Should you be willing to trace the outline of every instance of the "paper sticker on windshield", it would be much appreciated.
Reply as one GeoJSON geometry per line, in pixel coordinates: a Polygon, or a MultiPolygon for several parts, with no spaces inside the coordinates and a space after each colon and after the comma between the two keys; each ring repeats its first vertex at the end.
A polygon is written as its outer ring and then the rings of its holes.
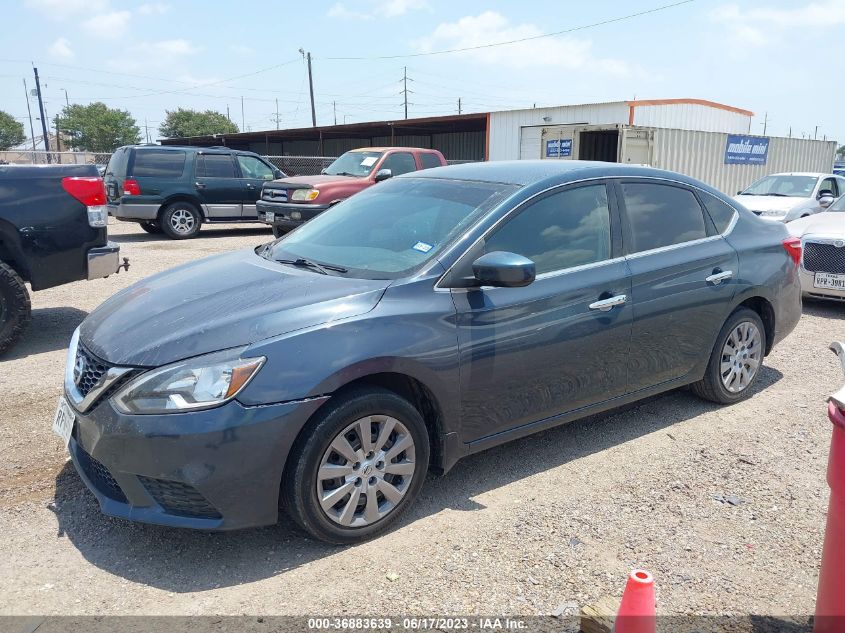
{"type": "Polygon", "coordinates": [[[368,167],[370,167],[376,163],[377,157],[365,157],[361,162],[361,166],[368,167]]]}
{"type": "Polygon", "coordinates": [[[429,252],[433,247],[433,245],[420,241],[415,244],[412,248],[420,252],[425,253],[429,252]]]}

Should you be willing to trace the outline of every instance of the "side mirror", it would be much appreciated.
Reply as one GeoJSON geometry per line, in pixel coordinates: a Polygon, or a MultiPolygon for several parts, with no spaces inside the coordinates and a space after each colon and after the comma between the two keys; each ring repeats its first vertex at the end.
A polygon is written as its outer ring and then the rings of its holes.
{"type": "Polygon", "coordinates": [[[389,169],[380,169],[376,174],[374,179],[376,183],[388,179],[392,177],[392,171],[389,169]]]}
{"type": "Polygon", "coordinates": [[[518,254],[500,251],[484,254],[473,262],[472,266],[474,276],[479,285],[483,286],[504,287],[523,287],[529,285],[536,279],[536,267],[533,261],[518,254]]]}
{"type": "Polygon", "coordinates": [[[273,175],[274,179],[279,179],[284,178],[286,177],[285,173],[278,169],[273,170],[273,175]]]}
{"type": "Polygon", "coordinates": [[[738,190],[736,195],[741,195],[743,192],[743,190],[738,190]]]}
{"type": "Polygon", "coordinates": [[[325,175],[327,170],[327,168],[322,168],[320,172],[321,175],[325,175]]]}
{"type": "Polygon", "coordinates": [[[819,206],[826,209],[832,205],[835,199],[832,195],[825,194],[821,196],[818,200],[819,206]]]}

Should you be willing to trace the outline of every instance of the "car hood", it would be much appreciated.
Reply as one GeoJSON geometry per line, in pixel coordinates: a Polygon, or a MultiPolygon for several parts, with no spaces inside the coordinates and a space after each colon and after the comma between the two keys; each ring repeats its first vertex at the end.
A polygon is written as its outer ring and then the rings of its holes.
{"type": "Polygon", "coordinates": [[[117,293],[91,313],[81,324],[80,340],[93,354],[115,365],[153,367],[210,352],[245,345],[300,329],[360,315],[374,309],[390,282],[386,280],[365,280],[326,275],[265,260],[250,249],[212,257],[172,269],[145,279],[117,293]]]}
{"type": "Polygon", "coordinates": [[[813,235],[845,238],[845,212],[841,211],[835,212],[823,212],[789,222],[785,224],[791,235],[798,237],[811,234],[813,235]]]}
{"type": "Polygon", "coordinates": [[[781,210],[785,212],[808,203],[810,198],[786,197],[774,196],[738,195],[733,198],[751,211],[781,210]]]}
{"type": "Polygon", "coordinates": [[[314,175],[310,176],[291,177],[272,181],[269,185],[274,188],[299,187],[305,186],[312,187],[339,184],[346,184],[353,182],[365,181],[365,178],[361,178],[348,176],[326,175],[314,175]]]}

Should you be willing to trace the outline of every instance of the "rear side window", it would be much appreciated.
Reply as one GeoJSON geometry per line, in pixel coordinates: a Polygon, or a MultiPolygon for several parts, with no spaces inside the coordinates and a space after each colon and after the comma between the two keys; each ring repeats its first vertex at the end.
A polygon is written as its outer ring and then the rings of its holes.
{"type": "Polygon", "coordinates": [[[649,183],[622,183],[622,189],[630,230],[630,243],[627,249],[630,254],[682,243],[707,237],[707,233],[702,209],[692,192],[675,186],[649,183]]]}
{"type": "Polygon", "coordinates": [[[201,154],[197,156],[197,164],[196,173],[197,177],[220,178],[235,178],[235,169],[234,164],[230,155],[212,154],[201,154]]]}
{"type": "Polygon", "coordinates": [[[527,207],[490,237],[485,244],[485,253],[500,251],[517,253],[531,259],[535,264],[537,274],[559,270],[610,259],[611,243],[610,214],[606,186],[602,184],[585,186],[554,193],[527,207]]]}
{"type": "Polygon", "coordinates": [[[430,153],[421,153],[420,156],[422,167],[422,169],[425,169],[442,166],[440,159],[436,154],[430,153]]]}
{"type": "Polygon", "coordinates": [[[727,229],[736,213],[735,209],[715,196],[700,191],[700,196],[719,234],[724,233],[727,229]]]}
{"type": "Polygon", "coordinates": [[[177,178],[182,176],[186,160],[186,152],[180,151],[136,150],[133,171],[133,177],[164,177],[177,178]]]}
{"type": "Polygon", "coordinates": [[[417,170],[415,159],[411,153],[400,152],[389,155],[382,164],[381,169],[391,169],[392,176],[396,176],[417,170]]]}

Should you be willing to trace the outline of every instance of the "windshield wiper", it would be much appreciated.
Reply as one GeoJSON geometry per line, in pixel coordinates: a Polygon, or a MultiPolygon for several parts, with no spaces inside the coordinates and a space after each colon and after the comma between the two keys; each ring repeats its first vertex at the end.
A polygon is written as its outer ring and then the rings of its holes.
{"type": "Polygon", "coordinates": [[[348,269],[338,266],[327,264],[322,264],[303,258],[298,258],[296,259],[276,259],[275,261],[279,263],[292,265],[294,266],[311,268],[325,275],[328,275],[330,270],[341,273],[347,273],[348,269]]]}
{"type": "Polygon", "coordinates": [[[329,175],[348,176],[356,177],[356,174],[344,171],[340,171],[342,172],[338,172],[331,174],[326,174],[329,175]]]}
{"type": "Polygon", "coordinates": [[[764,195],[779,197],[791,197],[787,195],[789,194],[777,193],[769,193],[764,195]]]}

